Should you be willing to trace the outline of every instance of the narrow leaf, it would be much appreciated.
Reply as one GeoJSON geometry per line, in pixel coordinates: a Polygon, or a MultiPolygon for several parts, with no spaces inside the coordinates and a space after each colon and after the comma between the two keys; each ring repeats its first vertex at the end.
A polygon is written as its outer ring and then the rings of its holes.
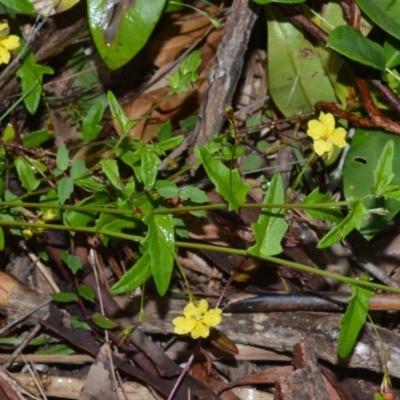
{"type": "Polygon", "coordinates": [[[56,158],[56,162],[57,166],[61,171],[65,171],[68,167],[69,163],[69,152],[67,148],[66,147],[65,143],[62,143],[58,148],[56,158]]]}
{"type": "Polygon", "coordinates": [[[249,191],[250,185],[242,182],[239,172],[236,168],[232,170],[227,167],[221,162],[217,160],[203,147],[196,147],[195,151],[196,157],[201,163],[205,169],[208,176],[215,186],[218,193],[222,195],[229,205],[229,210],[232,211],[236,210],[245,202],[248,191],[249,191]]]}
{"type": "Polygon", "coordinates": [[[345,237],[354,229],[360,229],[361,225],[363,221],[364,217],[368,212],[365,208],[361,202],[358,202],[348,215],[337,225],[324,236],[318,244],[316,248],[325,248],[337,243],[345,237]]]}
{"type": "Polygon", "coordinates": [[[95,324],[101,328],[106,329],[115,329],[119,327],[119,324],[118,324],[102,315],[103,314],[95,313],[92,316],[92,320],[94,324],[95,324]]]}
{"type": "Polygon", "coordinates": [[[70,302],[77,301],[77,296],[75,293],[69,292],[62,292],[58,293],[52,293],[51,296],[53,300],[60,302],[70,302]]]}
{"type": "MultiPolygon", "coordinates": [[[[338,343],[338,352],[341,358],[346,358],[352,350],[354,346],[359,333],[366,321],[369,307],[369,299],[373,296],[374,291],[370,289],[358,286],[351,286],[352,295],[345,313],[341,321],[341,328],[338,343]]],[[[362,280],[366,281],[369,279],[365,276],[362,280]]]]}
{"type": "MultiPolygon", "coordinates": [[[[256,256],[262,255],[269,256],[278,254],[282,252],[281,242],[283,237],[287,230],[288,225],[284,218],[285,214],[285,210],[281,208],[264,208],[261,212],[258,221],[252,224],[252,228],[254,232],[256,243],[248,249],[249,254],[256,256]]],[[[285,201],[285,193],[283,180],[281,174],[277,173],[273,177],[270,185],[264,199],[263,204],[283,204],[285,201]]]]}
{"type": "Polygon", "coordinates": [[[149,252],[150,251],[146,250],[141,257],[121,278],[111,289],[111,293],[115,295],[120,295],[134,290],[145,282],[149,278],[151,274],[150,267],[150,261],[149,252]]]}
{"type": "Polygon", "coordinates": [[[174,226],[172,215],[151,214],[145,216],[143,220],[148,226],[148,232],[146,238],[146,243],[148,243],[148,249],[150,261],[150,267],[156,287],[160,295],[164,295],[168,289],[173,270],[175,249],[174,226]]]}
{"type": "Polygon", "coordinates": [[[377,162],[377,166],[374,172],[375,181],[374,182],[373,194],[377,196],[381,195],[387,185],[388,186],[394,178],[393,168],[394,152],[394,144],[392,140],[389,140],[385,146],[377,162]]]}

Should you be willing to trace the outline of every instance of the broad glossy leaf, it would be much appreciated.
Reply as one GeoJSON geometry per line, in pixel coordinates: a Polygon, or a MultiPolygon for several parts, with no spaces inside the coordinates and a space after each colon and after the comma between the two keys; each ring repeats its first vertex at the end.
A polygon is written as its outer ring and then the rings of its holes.
{"type": "MultiPolygon", "coordinates": [[[[391,135],[383,131],[376,130],[370,131],[362,129],[357,129],[352,141],[350,149],[346,157],[343,170],[343,183],[344,193],[346,200],[356,199],[366,195],[371,194],[371,190],[374,186],[374,172],[377,166],[378,159],[382,153],[385,146],[389,139],[393,141],[394,147],[394,154],[400,154],[400,137],[396,135],[391,135]]],[[[389,210],[388,215],[371,214],[369,218],[363,222],[360,232],[369,240],[380,230],[380,228],[394,217],[400,209],[400,202],[390,198],[386,201],[382,198],[375,198],[363,203],[367,209],[384,208],[389,210]]],[[[393,162],[393,171],[400,171],[400,157],[395,156],[393,162]]],[[[400,175],[396,172],[391,184],[400,184],[400,175]]]]}
{"type": "Polygon", "coordinates": [[[25,14],[31,14],[35,13],[35,9],[31,1],[27,0],[0,0],[0,3],[3,4],[8,7],[17,12],[25,14]]]}
{"type": "Polygon", "coordinates": [[[145,282],[151,275],[150,262],[149,252],[147,249],[143,254],[141,258],[131,267],[111,289],[111,293],[115,295],[120,295],[134,290],[145,282]]]}
{"type": "Polygon", "coordinates": [[[151,272],[157,289],[160,295],[164,295],[168,289],[173,270],[175,250],[174,225],[172,215],[163,215],[150,213],[143,218],[143,220],[148,226],[148,232],[146,238],[146,243],[148,244],[148,248],[151,272]]]}
{"type": "Polygon", "coordinates": [[[208,176],[215,186],[217,191],[229,203],[229,210],[233,211],[238,209],[245,201],[250,185],[242,182],[238,169],[230,169],[221,162],[217,160],[203,147],[196,147],[195,150],[196,157],[201,163],[205,169],[208,176]]]}
{"type": "Polygon", "coordinates": [[[356,2],[365,14],[375,23],[383,29],[398,39],[400,39],[400,2],[393,0],[356,0],[356,2]]]}
{"type": "Polygon", "coordinates": [[[328,46],[336,51],[352,60],[377,69],[384,71],[386,63],[384,51],[382,47],[376,43],[362,35],[360,31],[352,27],[345,25],[340,25],[330,32],[328,39],[328,46]]]}
{"type": "MultiPolygon", "coordinates": [[[[369,306],[369,300],[374,294],[373,290],[359,286],[351,286],[352,295],[345,313],[341,320],[341,326],[338,344],[338,352],[341,358],[345,358],[349,355],[353,348],[357,339],[359,332],[366,322],[369,306]]],[[[367,276],[361,279],[367,281],[367,276]]]]}
{"type": "Polygon", "coordinates": [[[318,51],[311,42],[306,39],[302,31],[297,28],[272,5],[266,6],[268,18],[268,64],[269,90],[275,103],[283,114],[287,117],[313,110],[315,103],[319,101],[336,102],[335,92],[321,61],[318,51]]]}
{"type": "Polygon", "coordinates": [[[147,42],[161,15],[165,4],[165,0],[122,0],[118,1],[110,0],[87,0],[88,21],[90,29],[95,45],[107,67],[113,70],[117,69],[124,65],[136,55],[147,42]]]}
{"type": "MultiPolygon", "coordinates": [[[[282,252],[281,242],[289,226],[285,220],[285,209],[279,208],[262,208],[258,221],[251,224],[254,232],[256,243],[248,249],[249,254],[257,257],[258,255],[270,256],[278,254],[282,252]]],[[[273,177],[267,192],[264,198],[263,204],[285,204],[285,191],[283,181],[281,174],[277,173],[273,177]]]]}
{"type": "Polygon", "coordinates": [[[358,202],[346,217],[337,225],[326,234],[317,245],[317,248],[325,248],[330,246],[340,241],[344,238],[354,229],[360,230],[361,224],[363,223],[365,215],[367,214],[367,211],[361,202],[358,202]]]}

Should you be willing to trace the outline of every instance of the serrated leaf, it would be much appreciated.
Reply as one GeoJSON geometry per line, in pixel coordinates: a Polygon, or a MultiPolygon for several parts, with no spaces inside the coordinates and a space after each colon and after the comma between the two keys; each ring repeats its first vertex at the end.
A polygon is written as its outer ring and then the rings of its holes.
{"type": "Polygon", "coordinates": [[[357,202],[356,206],[352,209],[348,215],[337,225],[326,234],[317,245],[317,248],[325,248],[337,243],[347,236],[354,228],[359,230],[364,219],[364,217],[368,212],[364,206],[361,202],[357,202]]]}
{"type": "MultiPolygon", "coordinates": [[[[345,358],[349,355],[353,348],[357,339],[359,332],[366,322],[369,306],[369,300],[374,294],[373,290],[359,286],[351,286],[352,296],[350,297],[348,306],[344,315],[341,320],[341,326],[338,343],[338,353],[341,358],[345,358]]],[[[367,281],[369,277],[365,277],[361,280],[367,281]]]]}
{"type": "Polygon", "coordinates": [[[116,160],[112,159],[103,159],[100,163],[102,167],[102,171],[106,176],[110,182],[116,189],[120,190],[124,190],[124,188],[120,180],[120,175],[118,165],[116,160]]]}
{"type": "Polygon", "coordinates": [[[374,179],[375,177],[374,186],[372,193],[377,196],[380,196],[385,189],[392,181],[394,177],[393,169],[394,151],[394,144],[392,140],[389,140],[385,146],[377,162],[377,166],[374,172],[374,179]]]}
{"type": "Polygon", "coordinates": [[[77,299],[78,299],[76,294],[71,292],[62,292],[58,293],[52,293],[51,296],[53,300],[60,302],[65,302],[65,303],[77,301],[77,299]]]}
{"type": "Polygon", "coordinates": [[[143,254],[141,258],[130,268],[110,290],[112,294],[116,295],[120,295],[134,290],[145,282],[149,278],[151,274],[150,263],[149,251],[147,249],[143,254]]]}
{"type": "Polygon", "coordinates": [[[313,218],[318,219],[325,219],[332,222],[338,223],[344,218],[339,208],[335,208],[336,202],[332,200],[328,194],[321,194],[318,187],[314,191],[304,198],[303,204],[307,205],[318,204],[332,204],[332,208],[328,208],[312,209],[305,208],[304,211],[313,218]]]}
{"type": "Polygon", "coordinates": [[[61,249],[60,254],[61,259],[65,262],[70,269],[74,275],[81,269],[82,269],[82,259],[77,256],[70,254],[66,251],[61,249]]]}
{"type": "Polygon", "coordinates": [[[95,302],[96,297],[93,288],[87,285],[81,285],[77,287],[77,291],[80,296],[85,299],[93,303],[95,302]]]}
{"type": "Polygon", "coordinates": [[[65,201],[69,199],[71,194],[74,190],[74,185],[72,179],[68,177],[63,177],[58,181],[57,186],[57,195],[60,203],[62,206],[65,202],[65,201]]]}
{"type": "Polygon", "coordinates": [[[160,195],[161,196],[165,198],[170,199],[177,197],[179,193],[179,190],[176,184],[172,182],[164,180],[157,180],[155,184],[154,189],[156,189],[160,195]]]}
{"type": "Polygon", "coordinates": [[[103,329],[115,329],[119,327],[119,324],[118,324],[99,313],[94,313],[91,318],[93,323],[99,327],[103,329]]]}
{"type": "Polygon", "coordinates": [[[40,181],[36,178],[35,174],[35,170],[31,164],[22,156],[18,156],[15,160],[15,165],[17,170],[18,176],[21,182],[21,184],[29,193],[37,189],[40,183],[40,181]]]}
{"type": "Polygon", "coordinates": [[[239,172],[236,168],[232,170],[227,167],[221,162],[217,160],[203,147],[196,147],[195,150],[196,157],[205,169],[208,176],[215,186],[218,193],[223,196],[228,203],[230,212],[236,210],[245,202],[247,194],[250,188],[250,185],[242,182],[239,172]]]}
{"type": "Polygon", "coordinates": [[[165,4],[165,0],[142,0],[113,2],[112,0],[87,0],[87,8],[89,27],[97,49],[101,57],[109,69],[114,70],[119,68],[124,65],[136,55],[146,43],[155,27],[162,12],[165,4]]]}
{"type": "MultiPolygon", "coordinates": [[[[254,232],[256,244],[248,249],[248,253],[256,257],[261,255],[266,256],[270,256],[278,254],[282,252],[281,242],[287,230],[288,225],[284,218],[285,214],[285,209],[279,208],[263,208],[257,222],[251,224],[254,232]]],[[[283,180],[281,174],[275,173],[273,177],[267,192],[264,198],[263,204],[285,204],[285,193],[283,180]]]]}
{"type": "Polygon", "coordinates": [[[363,36],[360,31],[350,26],[344,25],[340,25],[330,32],[327,45],[342,55],[343,55],[354,61],[356,61],[368,66],[384,71],[385,69],[386,62],[383,48],[378,44],[363,36]]]}
{"type": "Polygon", "coordinates": [[[36,112],[41,98],[43,77],[44,74],[53,74],[54,72],[52,68],[45,66],[36,63],[34,55],[31,51],[28,51],[24,57],[22,66],[16,71],[16,75],[21,79],[21,85],[24,98],[24,103],[28,111],[32,114],[36,112]]]}
{"type": "Polygon", "coordinates": [[[83,119],[82,124],[82,132],[79,136],[80,139],[86,141],[91,141],[97,138],[98,135],[102,128],[102,125],[98,124],[101,122],[103,116],[104,108],[103,104],[100,102],[94,102],[83,119]]]}
{"type": "Polygon", "coordinates": [[[356,2],[362,10],[373,22],[379,26],[385,31],[389,33],[398,39],[400,39],[400,3],[396,1],[390,0],[356,0],[356,2]]]}
{"type": "Polygon", "coordinates": [[[192,186],[180,190],[180,192],[179,197],[183,200],[189,200],[194,203],[198,203],[200,204],[207,203],[211,200],[210,199],[204,191],[196,187],[192,186]]]}
{"type": "Polygon", "coordinates": [[[64,171],[68,168],[69,164],[69,152],[67,148],[66,147],[65,143],[62,143],[58,148],[56,157],[56,161],[57,167],[62,171],[64,171]]]}
{"type": "Polygon", "coordinates": [[[146,238],[146,242],[148,245],[148,249],[150,261],[150,268],[157,290],[161,296],[165,294],[168,289],[173,270],[175,250],[174,225],[172,215],[152,214],[152,213],[145,216],[143,220],[148,226],[148,232],[146,238]]]}

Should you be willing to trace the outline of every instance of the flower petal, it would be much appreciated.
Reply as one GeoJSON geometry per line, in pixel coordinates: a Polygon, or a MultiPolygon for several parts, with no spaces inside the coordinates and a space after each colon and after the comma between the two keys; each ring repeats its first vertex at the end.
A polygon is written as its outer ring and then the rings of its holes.
{"type": "Polygon", "coordinates": [[[0,45],[0,64],[8,64],[10,60],[10,53],[7,49],[0,45]]]}
{"type": "Polygon", "coordinates": [[[206,299],[201,299],[198,306],[198,309],[201,315],[205,314],[208,310],[209,305],[206,299]]]}
{"type": "Polygon", "coordinates": [[[321,111],[319,118],[319,119],[324,126],[326,127],[328,132],[327,133],[328,135],[332,133],[335,128],[335,121],[334,117],[331,113],[327,113],[325,114],[322,112],[321,111]]]}
{"type": "Polygon", "coordinates": [[[196,319],[191,319],[180,316],[175,318],[174,318],[172,322],[175,326],[174,331],[177,334],[183,335],[192,332],[195,327],[196,323],[196,319]]]}
{"type": "Polygon", "coordinates": [[[216,326],[220,324],[222,320],[222,310],[217,308],[215,309],[209,310],[204,316],[202,320],[202,322],[206,325],[210,327],[212,327],[216,326]]]}
{"type": "Polygon", "coordinates": [[[312,120],[308,122],[308,126],[307,135],[311,137],[314,140],[318,140],[323,137],[325,136],[325,127],[321,122],[314,120],[312,120]]]}
{"type": "Polygon", "coordinates": [[[201,321],[197,321],[194,328],[191,332],[191,337],[194,339],[198,339],[199,337],[206,338],[209,336],[210,331],[208,326],[203,324],[201,321]]]}
{"type": "Polygon", "coordinates": [[[334,144],[339,147],[343,149],[346,145],[347,144],[345,139],[346,133],[345,129],[344,129],[340,127],[336,129],[335,129],[331,136],[330,137],[333,143],[334,144]]]}
{"type": "Polygon", "coordinates": [[[0,23],[0,32],[4,31],[8,31],[7,34],[9,31],[9,27],[8,23],[4,22],[6,23],[0,23]]]}
{"type": "Polygon", "coordinates": [[[20,39],[18,36],[14,35],[10,35],[4,39],[0,41],[0,45],[9,50],[12,50],[18,48],[20,45],[20,39]]]}
{"type": "Polygon", "coordinates": [[[198,309],[196,305],[192,303],[188,303],[190,304],[186,305],[183,311],[184,316],[190,318],[190,317],[195,318],[197,318],[198,314],[198,309]]]}
{"type": "Polygon", "coordinates": [[[324,153],[331,152],[333,148],[333,144],[331,140],[330,139],[326,140],[321,139],[321,140],[314,141],[314,142],[313,146],[316,153],[316,154],[320,156],[324,154],[324,153]]]}

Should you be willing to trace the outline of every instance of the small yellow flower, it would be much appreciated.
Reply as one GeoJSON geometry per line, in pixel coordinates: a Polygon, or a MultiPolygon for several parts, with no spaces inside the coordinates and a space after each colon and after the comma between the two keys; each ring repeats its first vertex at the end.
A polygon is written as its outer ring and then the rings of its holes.
{"type": "Polygon", "coordinates": [[[319,121],[315,120],[308,121],[308,126],[307,135],[311,137],[314,141],[313,146],[316,154],[320,156],[326,153],[328,154],[328,159],[331,157],[335,146],[342,148],[346,147],[346,142],[345,138],[346,134],[346,130],[340,127],[335,129],[335,121],[333,116],[330,112],[326,114],[321,112],[319,117],[319,121]]]}
{"type": "Polygon", "coordinates": [[[183,313],[184,316],[175,317],[172,322],[175,326],[174,333],[182,335],[190,333],[193,339],[198,339],[199,337],[206,338],[209,336],[210,328],[220,324],[222,320],[222,310],[217,308],[208,310],[209,305],[206,300],[202,299],[197,306],[191,302],[184,308],[183,313]]]}
{"type": "Polygon", "coordinates": [[[9,35],[9,28],[8,23],[0,23],[0,64],[9,64],[11,56],[10,50],[14,50],[20,46],[20,38],[15,35],[9,35]]]}

